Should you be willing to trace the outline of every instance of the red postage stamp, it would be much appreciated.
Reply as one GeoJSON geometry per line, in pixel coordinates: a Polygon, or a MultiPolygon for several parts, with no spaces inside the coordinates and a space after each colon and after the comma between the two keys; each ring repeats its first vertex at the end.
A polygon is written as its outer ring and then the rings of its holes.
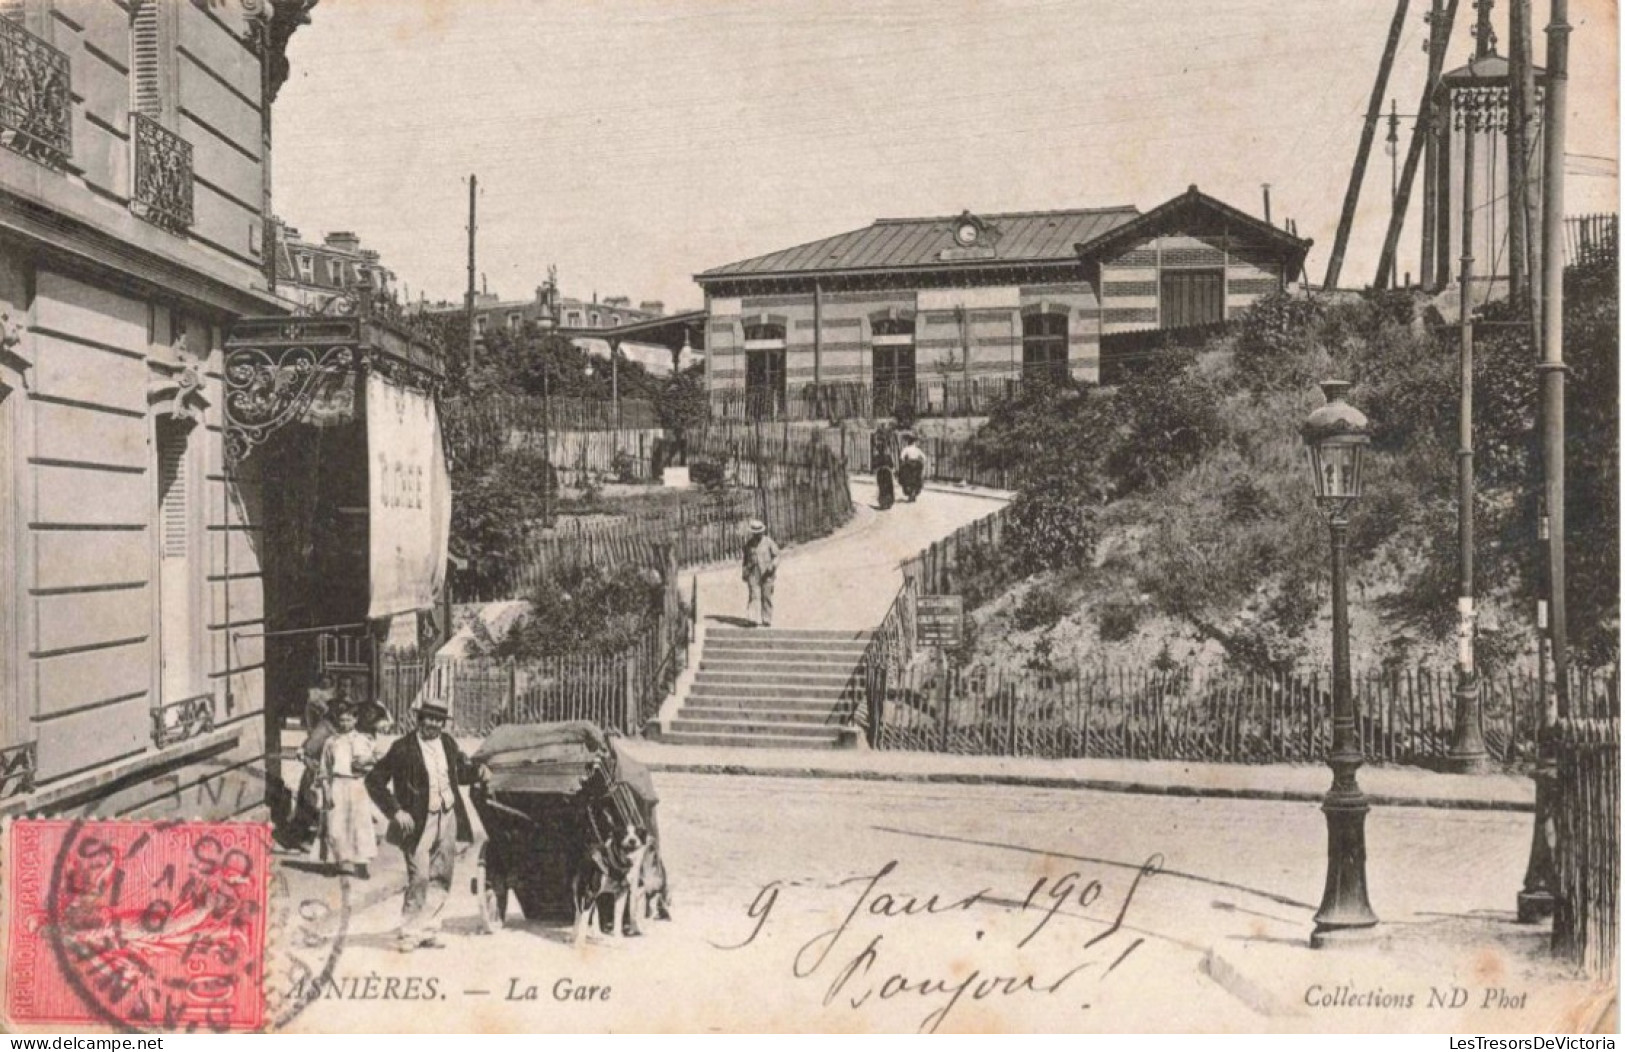
{"type": "Polygon", "coordinates": [[[263,970],[270,833],[264,825],[218,822],[19,820],[10,826],[6,891],[10,918],[5,966],[8,977],[7,1015],[14,1024],[103,1024],[121,1029],[211,1032],[258,1030],[264,1022],[263,970]]]}

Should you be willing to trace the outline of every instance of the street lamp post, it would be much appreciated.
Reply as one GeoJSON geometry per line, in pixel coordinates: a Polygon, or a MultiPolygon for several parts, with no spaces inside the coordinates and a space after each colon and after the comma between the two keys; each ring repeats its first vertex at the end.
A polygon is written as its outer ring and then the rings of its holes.
{"type": "Polygon", "coordinates": [[[1316,498],[1328,520],[1331,536],[1333,603],[1333,739],[1328,761],[1334,778],[1322,806],[1328,828],[1328,861],[1325,887],[1310,945],[1317,948],[1336,943],[1343,936],[1376,926],[1378,919],[1369,905],[1365,872],[1365,818],[1371,808],[1355,777],[1362,762],[1349,664],[1346,558],[1348,514],[1361,494],[1363,457],[1369,440],[1367,417],[1344,401],[1349,382],[1329,379],[1321,384],[1327,403],[1310,414],[1302,427],[1312,469],[1316,498]]]}

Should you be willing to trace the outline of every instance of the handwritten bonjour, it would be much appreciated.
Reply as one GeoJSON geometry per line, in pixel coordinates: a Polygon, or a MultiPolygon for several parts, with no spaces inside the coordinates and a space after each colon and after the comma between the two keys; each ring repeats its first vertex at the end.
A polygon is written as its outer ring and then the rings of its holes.
{"type": "MultiPolygon", "coordinates": [[[[1097,969],[1098,980],[1110,974],[1146,940],[1137,936],[1119,949],[1114,943],[1142,881],[1163,871],[1163,857],[1157,853],[1140,865],[1107,926],[1081,944],[1076,963],[1056,973],[988,974],[974,967],[963,977],[919,976],[888,969],[882,962],[886,933],[874,933],[862,947],[851,952],[868,932],[862,930],[864,917],[901,922],[917,917],[966,912],[980,906],[1038,914],[1035,923],[1015,945],[1019,951],[1035,939],[1064,907],[1071,905],[1088,912],[1107,892],[1102,882],[1072,871],[1056,879],[1039,876],[1021,900],[1006,899],[987,887],[954,899],[935,892],[923,897],[882,890],[882,884],[898,869],[899,861],[889,861],[876,872],[840,881],[835,887],[861,885],[860,893],[837,926],[813,936],[799,947],[791,963],[796,979],[829,978],[822,1002],[827,1007],[844,1001],[853,1010],[908,995],[930,1000],[947,998],[922,1018],[920,1032],[936,1032],[962,1000],[1057,995],[1078,977],[1097,969]]],[[[774,880],[760,888],[745,912],[755,925],[742,942],[717,948],[736,951],[751,945],[766,928],[786,883],[774,880]]]]}

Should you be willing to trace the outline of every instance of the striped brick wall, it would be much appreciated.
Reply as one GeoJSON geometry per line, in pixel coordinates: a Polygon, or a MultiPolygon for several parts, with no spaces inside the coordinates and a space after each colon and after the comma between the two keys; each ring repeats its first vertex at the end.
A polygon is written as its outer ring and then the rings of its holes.
{"type": "Polygon", "coordinates": [[[1230,318],[1262,296],[1281,287],[1283,264],[1277,252],[1267,245],[1220,233],[1216,234],[1166,234],[1140,242],[1101,262],[1101,317],[1103,334],[1152,330],[1161,326],[1160,291],[1163,272],[1196,269],[1223,270],[1225,277],[1224,317],[1230,318]]]}
{"type": "MultiPolygon", "coordinates": [[[[1069,350],[1074,374],[1086,380],[1098,379],[1100,326],[1098,304],[1093,286],[1085,282],[968,289],[962,327],[960,308],[920,309],[921,296],[913,292],[890,290],[826,293],[820,297],[821,343],[818,368],[814,367],[815,313],[813,296],[796,294],[712,299],[709,304],[707,369],[712,389],[742,389],[746,380],[743,326],[754,316],[767,312],[786,318],[787,384],[792,388],[812,382],[815,374],[825,382],[873,382],[873,319],[894,316],[915,320],[916,370],[921,379],[943,375],[981,377],[1020,376],[1022,365],[1022,308],[1040,304],[1069,316],[1069,350]],[[1010,306],[984,306],[1001,300],[1010,306]]],[[[939,306],[955,299],[953,290],[931,290],[928,301],[939,306]]]]}

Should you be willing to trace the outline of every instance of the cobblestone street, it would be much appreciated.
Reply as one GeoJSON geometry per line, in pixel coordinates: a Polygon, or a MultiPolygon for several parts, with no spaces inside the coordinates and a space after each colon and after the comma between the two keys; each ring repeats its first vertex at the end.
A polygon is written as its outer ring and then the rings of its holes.
{"type": "MultiPolygon", "coordinates": [[[[541,1030],[610,1027],[619,1029],[1038,1030],[1547,1030],[1580,1027],[1593,995],[1543,960],[1544,931],[1509,923],[1527,848],[1530,816],[1512,813],[1379,807],[1369,821],[1370,882],[1386,945],[1313,952],[1306,945],[1324,873],[1324,819],[1306,803],[1146,797],[1072,790],[669,774],[657,777],[675,919],[627,941],[595,936],[576,950],[565,920],[537,923],[515,919],[493,936],[475,935],[471,858],[462,859],[447,917],[447,947],[402,956],[391,949],[401,875],[398,853],[384,844],[372,880],[359,883],[334,979],[437,975],[449,1026],[541,1030]],[[1391,1005],[1350,1001],[1362,993],[1391,1005]]],[[[339,1020],[388,1030],[432,1023],[429,1013],[404,1014],[398,1002],[327,997],[306,1008],[292,1028],[319,1030],[339,1020]]],[[[314,895],[324,878],[283,865],[292,895],[314,895]]]]}

